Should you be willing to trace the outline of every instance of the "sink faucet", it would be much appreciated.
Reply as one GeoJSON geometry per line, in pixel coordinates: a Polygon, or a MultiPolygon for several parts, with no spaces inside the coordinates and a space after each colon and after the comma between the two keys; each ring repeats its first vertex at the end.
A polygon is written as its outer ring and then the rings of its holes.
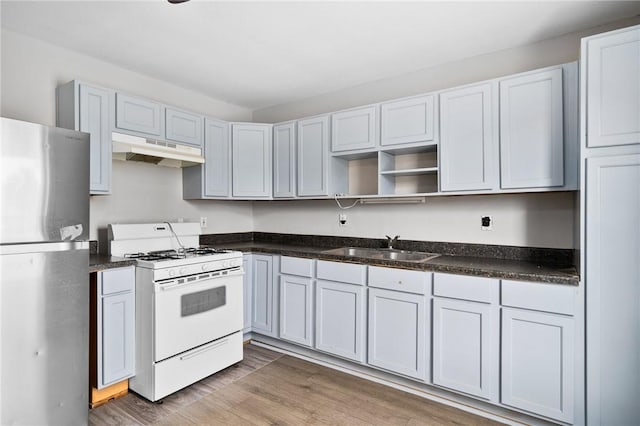
{"type": "Polygon", "coordinates": [[[386,234],[387,242],[387,248],[389,249],[393,249],[393,245],[397,243],[400,237],[401,236],[397,235],[394,237],[393,238],[387,235],[386,234]]]}

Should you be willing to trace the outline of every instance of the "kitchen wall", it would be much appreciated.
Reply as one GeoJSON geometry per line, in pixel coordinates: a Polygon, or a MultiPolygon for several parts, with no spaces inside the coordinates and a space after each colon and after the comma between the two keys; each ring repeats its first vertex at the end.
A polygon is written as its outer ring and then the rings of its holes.
{"type": "MultiPolygon", "coordinates": [[[[242,121],[251,120],[251,110],[204,96],[196,92],[169,84],[90,57],[3,29],[1,35],[1,85],[0,112],[2,116],[55,126],[55,88],[60,84],[76,79],[154,99],[183,108],[207,114],[221,119],[242,121]]],[[[112,196],[90,196],[91,222],[90,236],[93,240],[100,236],[102,250],[105,246],[107,223],[159,220],[174,220],[179,218],[198,221],[201,216],[207,216],[209,225],[205,232],[221,232],[250,231],[254,227],[251,202],[199,201],[182,201],[182,185],[181,170],[138,163],[114,161],[113,166],[112,196]]]]}
{"type": "MultiPolygon", "coordinates": [[[[256,231],[308,233],[370,237],[399,234],[406,239],[565,248],[577,247],[576,205],[574,193],[561,193],[442,197],[428,198],[425,205],[392,205],[358,206],[346,212],[349,217],[349,226],[338,227],[337,218],[340,211],[333,202],[317,202],[254,203],[254,225],[256,231]],[[494,231],[481,231],[480,226],[480,215],[494,215],[494,231]]],[[[569,34],[537,43],[461,60],[399,76],[369,83],[328,94],[254,111],[253,120],[259,122],[278,122],[456,86],[524,71],[577,60],[579,56],[581,37],[633,25],[640,23],[640,17],[635,17],[577,33],[569,34]]]]}

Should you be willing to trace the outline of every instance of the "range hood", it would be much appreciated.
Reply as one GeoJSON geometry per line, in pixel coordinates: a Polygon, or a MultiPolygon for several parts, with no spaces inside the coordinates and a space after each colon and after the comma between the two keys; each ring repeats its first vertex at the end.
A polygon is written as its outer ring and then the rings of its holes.
{"type": "Polygon", "coordinates": [[[128,161],[137,161],[172,167],[187,167],[205,163],[201,149],[171,142],[143,138],[116,132],[112,132],[112,145],[113,159],[128,161]]]}

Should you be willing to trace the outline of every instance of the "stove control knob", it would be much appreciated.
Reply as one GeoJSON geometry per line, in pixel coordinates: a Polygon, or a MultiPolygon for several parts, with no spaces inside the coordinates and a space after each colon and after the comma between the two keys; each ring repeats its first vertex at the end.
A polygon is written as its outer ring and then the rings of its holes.
{"type": "Polygon", "coordinates": [[[210,265],[208,264],[203,264],[201,268],[203,272],[204,271],[208,271],[210,269],[210,265]]]}
{"type": "Polygon", "coordinates": [[[175,276],[175,270],[171,269],[168,271],[168,275],[171,277],[175,276]]]}
{"type": "Polygon", "coordinates": [[[179,270],[179,274],[181,275],[185,275],[187,271],[186,268],[182,268],[180,269],[179,270]]]}

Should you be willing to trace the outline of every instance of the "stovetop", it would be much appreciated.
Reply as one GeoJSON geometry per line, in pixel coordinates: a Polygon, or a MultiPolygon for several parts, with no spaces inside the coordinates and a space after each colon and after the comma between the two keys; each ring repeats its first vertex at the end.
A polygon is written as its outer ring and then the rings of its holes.
{"type": "Polygon", "coordinates": [[[131,253],[126,253],[123,257],[127,258],[151,262],[194,258],[204,256],[210,256],[220,254],[231,253],[230,250],[212,248],[208,247],[199,247],[195,248],[191,247],[177,250],[162,250],[145,252],[131,253]]]}

